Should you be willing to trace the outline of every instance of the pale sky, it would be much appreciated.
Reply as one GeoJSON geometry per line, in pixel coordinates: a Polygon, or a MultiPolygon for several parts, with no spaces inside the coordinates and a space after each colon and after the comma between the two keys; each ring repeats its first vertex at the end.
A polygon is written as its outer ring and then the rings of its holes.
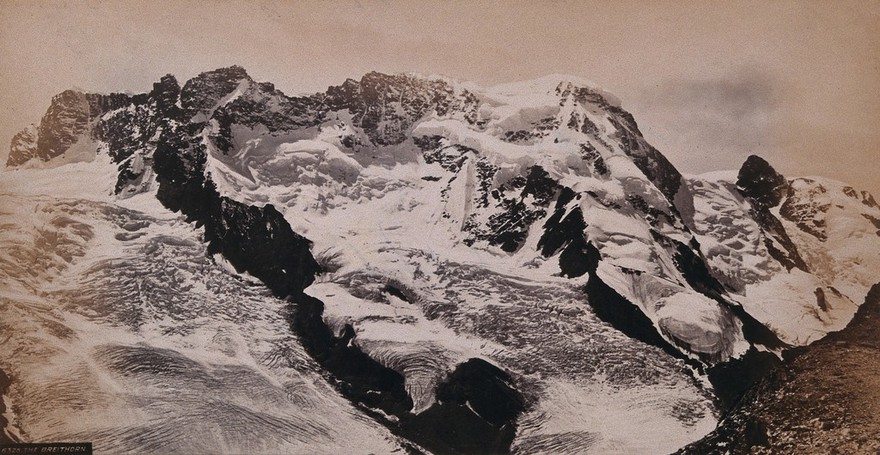
{"type": "Polygon", "coordinates": [[[100,92],[120,91],[145,92],[164,74],[173,73],[181,83],[198,73],[233,64],[243,65],[256,80],[272,82],[288,94],[316,92],[371,71],[433,73],[487,85],[562,73],[589,79],[618,96],[636,119],[647,139],[685,173],[738,168],[749,154],[760,154],[787,176],[825,175],[880,194],[880,0],[845,1],[593,1],[295,1],[0,1],[0,159],[4,162],[11,136],[29,123],[38,122],[53,95],[71,87],[100,92]]]}

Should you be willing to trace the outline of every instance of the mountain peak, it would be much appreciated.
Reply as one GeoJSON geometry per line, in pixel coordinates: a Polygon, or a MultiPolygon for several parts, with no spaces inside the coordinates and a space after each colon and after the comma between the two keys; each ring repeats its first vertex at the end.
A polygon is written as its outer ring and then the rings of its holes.
{"type": "Polygon", "coordinates": [[[750,155],[741,167],[737,176],[737,187],[743,195],[750,198],[763,207],[773,207],[780,203],[786,192],[787,182],[786,178],[775,170],[766,160],[756,155],[750,155]]]}
{"type": "Polygon", "coordinates": [[[245,68],[239,65],[230,65],[230,66],[218,68],[214,70],[207,72],[202,73],[198,76],[212,75],[216,75],[238,80],[245,79],[251,79],[245,68]]]}
{"type": "Polygon", "coordinates": [[[584,89],[601,96],[609,106],[621,107],[619,98],[603,89],[597,84],[587,79],[577,76],[562,74],[552,74],[536,78],[498,84],[487,88],[485,92],[506,96],[556,95],[566,92],[571,92],[577,89],[584,89]]]}
{"type": "Polygon", "coordinates": [[[221,99],[235,91],[240,85],[253,82],[243,67],[234,65],[202,73],[186,82],[181,91],[180,97],[181,105],[189,114],[194,114],[199,111],[205,111],[213,109],[221,99]]]}
{"type": "Polygon", "coordinates": [[[552,93],[561,85],[566,85],[570,84],[574,86],[588,88],[594,88],[598,86],[595,83],[576,76],[561,74],[552,74],[536,78],[509,82],[494,85],[487,89],[495,93],[508,94],[539,93],[552,93]]]}

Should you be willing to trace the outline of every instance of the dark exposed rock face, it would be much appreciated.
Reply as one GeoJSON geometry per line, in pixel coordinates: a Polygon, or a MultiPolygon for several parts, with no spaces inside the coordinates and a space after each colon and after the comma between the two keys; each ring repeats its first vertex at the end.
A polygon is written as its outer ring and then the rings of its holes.
{"type": "Polygon", "coordinates": [[[186,116],[194,116],[198,111],[206,112],[214,108],[222,98],[233,92],[242,82],[252,81],[245,69],[239,66],[233,66],[199,74],[194,78],[186,82],[180,93],[180,103],[186,116]]]}
{"type": "MultiPolygon", "coordinates": [[[[498,246],[504,251],[513,252],[519,249],[528,235],[529,229],[534,222],[546,215],[546,209],[559,187],[558,183],[549,177],[546,171],[539,166],[532,166],[526,176],[518,176],[505,183],[501,188],[492,191],[484,190],[482,202],[486,208],[493,204],[496,211],[491,215],[485,228],[474,226],[470,229],[472,234],[470,241],[485,240],[490,244],[498,246]]],[[[481,183],[490,180],[481,178],[481,183]]],[[[498,171],[492,168],[491,172],[498,171]]]]}
{"type": "Polygon", "coordinates": [[[323,321],[324,304],[319,300],[303,294],[298,294],[291,298],[295,305],[291,312],[291,324],[309,354],[325,369],[332,375],[342,393],[349,399],[370,409],[378,409],[389,415],[404,415],[412,409],[413,404],[404,387],[404,376],[391,369],[383,366],[371,358],[351,343],[354,336],[354,330],[348,324],[341,336],[335,336],[323,321]]]}
{"type": "Polygon", "coordinates": [[[589,279],[585,288],[589,303],[598,317],[630,337],[648,344],[658,347],[674,357],[686,359],[680,351],[661,336],[650,319],[634,304],[622,296],[607,284],[595,273],[599,260],[597,259],[599,252],[587,242],[586,250],[587,260],[596,265],[589,267],[589,279]]]}
{"type": "Polygon", "coordinates": [[[774,353],[764,352],[752,348],[741,357],[721,364],[715,365],[707,369],[708,378],[713,385],[716,396],[721,405],[721,409],[727,411],[737,404],[746,392],[776,368],[781,363],[774,353]]]}
{"type": "Polygon", "coordinates": [[[800,348],[786,356],[784,363],[758,382],[720,422],[717,429],[702,439],[680,450],[679,454],[704,454],[727,453],[736,454],[865,453],[878,453],[880,442],[876,436],[880,429],[880,340],[880,284],[874,285],[848,327],[806,347],[800,348]]]}
{"type": "Polygon", "coordinates": [[[205,240],[209,243],[208,253],[221,253],[238,271],[246,271],[261,280],[278,296],[286,296],[300,292],[313,281],[320,268],[310,252],[311,242],[294,232],[281,214],[270,205],[263,207],[251,206],[220,196],[210,178],[205,175],[204,168],[207,158],[204,145],[186,134],[186,129],[198,127],[190,125],[180,127],[166,134],[156,150],[154,167],[159,185],[157,197],[167,208],[185,214],[189,220],[205,226],[205,240]]]}
{"type": "Polygon", "coordinates": [[[50,106],[36,130],[24,131],[13,138],[11,152],[7,161],[7,166],[17,166],[35,158],[41,161],[47,161],[62,155],[83,137],[88,137],[92,122],[105,113],[127,105],[133,100],[130,96],[123,94],[88,94],[75,90],[67,90],[53,97],[50,106]]]}
{"type": "MultiPolygon", "coordinates": [[[[600,93],[588,87],[578,87],[571,84],[562,84],[556,90],[563,98],[571,97],[578,102],[594,104],[604,109],[610,114],[609,119],[616,130],[613,136],[622,143],[624,152],[632,158],[633,162],[664,195],[670,203],[673,203],[682,184],[682,177],[679,171],[670,163],[666,157],[647,142],[643,137],[633,116],[618,106],[612,104],[600,93]]],[[[588,119],[576,116],[569,119],[569,126],[580,124],[580,130],[602,142],[598,134],[598,127],[588,119]]],[[[596,172],[601,175],[608,172],[600,156],[598,160],[593,159],[596,172]]],[[[590,149],[588,144],[585,153],[590,154],[590,149]]]]}
{"type": "Polygon", "coordinates": [[[116,194],[122,194],[127,187],[134,193],[145,190],[152,162],[152,151],[155,147],[155,139],[161,131],[162,117],[156,115],[161,99],[157,100],[151,97],[139,99],[137,103],[132,103],[129,109],[116,110],[94,126],[93,135],[107,144],[107,149],[113,162],[118,164],[119,173],[115,189],[116,194]]]}
{"type": "Polygon", "coordinates": [[[290,323],[311,356],[332,376],[337,387],[342,394],[388,427],[392,432],[436,453],[463,454],[497,454],[508,453],[515,434],[517,417],[525,410],[524,400],[513,384],[512,378],[505,372],[481,359],[471,359],[459,365],[435,390],[436,403],[419,414],[412,414],[413,403],[406,391],[403,376],[366,355],[357,347],[355,331],[347,324],[340,335],[334,335],[323,321],[324,303],[303,293],[292,297],[295,307],[291,311],[290,323]]]}
{"type": "Polygon", "coordinates": [[[32,125],[21,131],[14,136],[11,141],[10,151],[6,165],[8,167],[14,167],[22,165],[37,156],[37,146],[38,130],[36,126],[32,125]]]}
{"type": "Polygon", "coordinates": [[[575,207],[569,210],[568,204],[581,198],[568,188],[562,188],[557,199],[554,213],[545,222],[543,234],[539,241],[538,246],[545,257],[549,257],[561,251],[558,259],[562,276],[573,278],[581,276],[589,272],[594,272],[600,258],[599,252],[587,240],[584,233],[587,226],[580,207],[575,207]]]}
{"type": "Polygon", "coordinates": [[[592,144],[587,143],[585,144],[580,144],[581,156],[585,161],[591,162],[595,173],[601,176],[605,176],[609,175],[609,171],[605,162],[602,157],[592,144]]]}
{"type": "Polygon", "coordinates": [[[876,208],[880,208],[880,205],[875,201],[874,197],[870,193],[866,191],[861,191],[861,197],[862,195],[861,201],[865,206],[876,208]]]}
{"type": "Polygon", "coordinates": [[[472,157],[477,155],[475,150],[459,145],[454,145],[444,146],[435,138],[419,138],[422,139],[416,143],[424,150],[423,156],[427,164],[437,163],[444,169],[450,172],[457,173],[468,158],[468,153],[472,157]],[[432,145],[432,141],[437,141],[436,145],[432,145]]]}
{"type": "Polygon", "coordinates": [[[780,174],[765,160],[755,155],[750,155],[744,163],[738,173],[737,188],[743,196],[751,199],[757,208],[764,209],[774,207],[781,202],[787,191],[788,183],[784,176],[780,174]]]}
{"type": "Polygon", "coordinates": [[[483,360],[474,358],[459,365],[436,389],[436,403],[420,414],[402,420],[402,431],[423,446],[438,453],[483,454],[497,454],[508,453],[516,432],[516,419],[525,408],[523,398],[514,387],[511,377],[505,372],[483,360]]]}
{"type": "Polygon", "coordinates": [[[285,295],[302,290],[314,281],[314,276],[320,269],[310,252],[311,242],[293,231],[282,215],[271,205],[260,207],[246,205],[222,196],[219,202],[219,212],[206,225],[206,239],[209,243],[209,253],[222,253],[238,270],[246,270],[266,283],[276,295],[285,295]]]}
{"type": "Polygon", "coordinates": [[[779,220],[770,212],[770,208],[775,207],[780,204],[788,191],[789,185],[785,177],[775,171],[766,160],[751,154],[738,172],[737,190],[751,202],[753,215],[765,234],[765,245],[770,255],[789,270],[797,268],[808,272],[808,267],[779,220]]]}
{"type": "Polygon", "coordinates": [[[362,128],[375,145],[385,145],[398,144],[406,139],[408,131],[416,121],[432,111],[442,117],[458,112],[463,113],[465,119],[472,123],[476,121],[477,99],[473,94],[468,93],[456,94],[452,86],[441,80],[426,80],[406,75],[388,75],[372,72],[363,76],[360,81],[348,80],[341,85],[329,88],[324,101],[328,109],[333,111],[346,110],[351,113],[354,125],[362,128]]]}
{"type": "Polygon", "coordinates": [[[227,154],[232,148],[234,140],[232,130],[233,124],[251,128],[259,126],[265,127],[270,133],[291,131],[303,127],[314,126],[322,120],[326,110],[321,108],[321,96],[303,97],[288,97],[269,83],[257,83],[240,66],[232,66],[200,74],[186,83],[180,92],[180,101],[185,119],[207,120],[215,121],[218,127],[209,134],[216,147],[227,154]]]}
{"type": "MultiPolygon", "coordinates": [[[[544,225],[544,233],[539,241],[538,246],[545,257],[549,257],[557,253],[560,249],[569,245],[583,235],[586,225],[579,207],[572,209],[569,214],[567,205],[576,198],[576,194],[570,188],[563,188],[557,198],[554,212],[544,225]]],[[[585,272],[572,276],[582,276],[585,272]]]]}
{"type": "Polygon", "coordinates": [[[155,134],[159,126],[159,121],[150,105],[145,104],[133,105],[131,110],[127,111],[120,110],[113,114],[107,119],[97,124],[95,132],[96,138],[107,142],[110,155],[112,160],[118,163],[126,160],[146,144],[155,134]]]}
{"type": "Polygon", "coordinates": [[[301,97],[289,97],[269,83],[258,83],[236,71],[232,71],[228,79],[221,79],[214,87],[214,98],[220,99],[232,95],[235,90],[240,90],[240,95],[214,109],[210,119],[217,122],[218,127],[210,136],[217,148],[225,153],[231,152],[234,143],[233,126],[238,125],[249,128],[264,128],[271,133],[282,133],[315,126],[326,119],[329,110],[323,105],[323,95],[317,95],[301,97]]]}
{"type": "MultiPolygon", "coordinates": [[[[706,265],[705,259],[700,252],[699,246],[694,239],[689,247],[683,243],[667,237],[661,241],[668,242],[675,246],[676,252],[673,258],[677,267],[690,285],[699,292],[714,299],[719,298],[724,291],[723,285],[712,275],[709,269],[706,265]]],[[[660,233],[652,232],[655,238],[661,237],[660,233]]]]}
{"type": "Polygon", "coordinates": [[[820,202],[827,189],[811,180],[807,179],[795,179],[810,183],[810,189],[804,194],[798,194],[793,187],[789,188],[786,199],[780,208],[780,214],[783,218],[796,224],[798,228],[822,241],[827,240],[827,236],[824,216],[830,208],[830,202],[826,201],[820,202]]]}
{"type": "Polygon", "coordinates": [[[180,96],[181,88],[176,78],[171,73],[161,77],[159,82],[154,83],[151,91],[149,94],[149,98],[155,101],[157,108],[157,114],[165,117],[174,118],[179,118],[181,114],[180,109],[177,105],[178,100],[180,96]]]}
{"type": "Polygon", "coordinates": [[[212,183],[208,183],[202,172],[204,168],[207,158],[205,147],[196,140],[188,137],[181,130],[177,134],[167,133],[157,148],[154,157],[154,167],[160,184],[157,193],[157,197],[163,205],[171,210],[184,213],[189,221],[201,221],[207,218],[211,200],[216,191],[212,183]]]}
{"type": "Polygon", "coordinates": [[[54,97],[49,109],[44,116],[38,129],[35,156],[41,160],[46,161],[62,154],[78,140],[87,127],[91,116],[89,103],[84,93],[72,90],[67,90],[54,97]]]}
{"type": "Polygon", "coordinates": [[[37,142],[38,152],[37,156],[45,161],[61,154],[77,141],[86,128],[91,117],[91,105],[83,92],[68,90],[53,98],[51,106],[45,115],[39,129],[37,142]]]}

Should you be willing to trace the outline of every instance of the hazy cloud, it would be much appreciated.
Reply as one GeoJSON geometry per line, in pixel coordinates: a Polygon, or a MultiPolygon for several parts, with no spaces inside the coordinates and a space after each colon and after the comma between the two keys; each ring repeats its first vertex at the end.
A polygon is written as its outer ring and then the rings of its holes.
{"type": "Polygon", "coordinates": [[[682,164],[692,172],[697,172],[738,167],[749,154],[755,153],[764,155],[773,148],[782,100],[781,85],[769,76],[752,69],[745,69],[720,77],[693,80],[689,79],[668,80],[648,88],[635,101],[633,109],[638,112],[645,135],[675,163],[682,164]]]}

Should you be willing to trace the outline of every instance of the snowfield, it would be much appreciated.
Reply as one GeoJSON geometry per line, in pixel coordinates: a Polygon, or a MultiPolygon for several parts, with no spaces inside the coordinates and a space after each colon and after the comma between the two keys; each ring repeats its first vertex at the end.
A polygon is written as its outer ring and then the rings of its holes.
{"type": "Polygon", "coordinates": [[[880,208],[868,194],[825,178],[784,178],[758,157],[756,169],[684,177],[645,140],[619,100],[585,80],[561,75],[487,88],[434,76],[369,74],[310,97],[290,97],[232,67],[201,74],[182,87],[168,75],[139,99],[66,92],[75,103],[55,110],[83,121],[56,134],[68,149],[43,160],[36,127],[19,135],[12,149],[23,164],[0,173],[0,369],[11,377],[7,431],[25,441],[86,440],[107,453],[392,453],[427,450],[406,431],[423,415],[463,415],[497,432],[505,453],[669,454],[713,431],[728,396],[743,372],[723,369],[732,364],[748,371],[763,354],[776,362],[786,348],[808,345],[846,326],[880,276],[880,208]],[[522,402],[510,422],[498,423],[475,400],[438,392],[453,379],[497,386],[522,402]],[[403,378],[399,391],[412,405],[395,415],[394,386],[363,387],[330,361],[357,357],[380,378],[403,378]],[[264,263],[297,254],[300,266],[272,274],[234,253],[253,252],[264,263]],[[304,284],[278,299],[268,277],[304,284]],[[273,248],[285,234],[303,248],[273,248]],[[453,377],[463,364],[480,370],[463,379],[453,377]]]}
{"type": "MultiPolygon", "coordinates": [[[[0,195],[2,286],[0,293],[0,368],[13,380],[9,393],[14,430],[25,441],[90,441],[103,453],[351,453],[363,450],[388,454],[400,448],[394,436],[335,393],[290,331],[285,312],[292,311],[286,302],[272,297],[259,282],[233,274],[207,257],[197,230],[149,197],[108,203],[109,195],[92,187],[93,200],[5,193],[0,195]]],[[[37,192],[35,183],[54,184],[43,172],[21,170],[14,183],[31,183],[23,192],[37,192]]],[[[96,175],[75,171],[75,164],[55,173],[82,181],[96,175]]]]}

